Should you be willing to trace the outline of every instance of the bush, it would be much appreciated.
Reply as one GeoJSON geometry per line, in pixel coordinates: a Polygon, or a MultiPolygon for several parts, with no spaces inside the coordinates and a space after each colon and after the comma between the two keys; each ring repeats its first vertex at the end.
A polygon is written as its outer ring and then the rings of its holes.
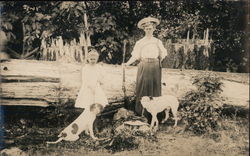
{"type": "Polygon", "coordinates": [[[146,130],[142,127],[138,126],[130,126],[123,124],[127,121],[141,121],[145,123],[148,121],[145,117],[139,117],[129,111],[125,112],[127,116],[120,115],[124,112],[119,110],[114,116],[113,120],[112,121],[112,128],[113,126],[112,133],[112,141],[105,148],[113,152],[113,153],[122,151],[127,150],[134,150],[139,148],[140,144],[146,140],[154,142],[158,140],[157,139],[155,135],[149,131],[149,127],[147,125],[148,130],[146,130]],[[120,117],[122,118],[116,118],[116,115],[120,117]]]}
{"type": "Polygon", "coordinates": [[[220,119],[222,104],[223,97],[220,96],[222,83],[220,78],[215,75],[207,74],[200,76],[196,78],[195,77],[193,83],[197,88],[197,90],[194,90],[187,93],[183,98],[181,104],[181,110],[182,118],[184,121],[186,127],[185,128],[186,130],[190,130],[196,134],[201,134],[212,131],[219,127],[220,123],[220,119]]]}
{"type": "Polygon", "coordinates": [[[130,130],[126,129],[124,129],[123,132],[120,133],[115,135],[113,138],[113,140],[112,145],[107,148],[108,149],[109,149],[113,152],[117,152],[126,150],[130,150],[137,149],[139,146],[139,141],[136,136],[132,135],[130,130]]]}

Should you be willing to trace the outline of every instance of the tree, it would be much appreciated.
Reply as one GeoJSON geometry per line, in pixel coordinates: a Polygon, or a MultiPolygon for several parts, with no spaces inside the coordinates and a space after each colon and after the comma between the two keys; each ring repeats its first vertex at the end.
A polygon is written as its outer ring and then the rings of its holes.
{"type": "Polygon", "coordinates": [[[1,2],[2,10],[2,22],[1,27],[6,33],[9,39],[9,48],[23,58],[30,56],[33,58],[39,58],[40,50],[33,51],[40,46],[41,39],[61,36],[66,42],[79,37],[81,32],[85,30],[83,19],[84,12],[87,12],[92,44],[101,54],[101,60],[105,62],[114,64],[121,63],[122,57],[122,44],[124,39],[128,40],[127,53],[126,58],[130,57],[130,53],[136,41],[143,36],[143,31],[137,28],[137,24],[139,20],[147,16],[153,16],[158,18],[162,21],[154,34],[165,42],[168,38],[175,42],[176,39],[185,38],[188,30],[190,31],[190,35],[199,38],[203,38],[203,31],[209,28],[210,32],[210,36],[214,41],[214,46],[216,50],[213,56],[215,60],[214,69],[221,71],[232,70],[230,71],[247,72],[246,68],[249,63],[248,54],[246,47],[247,34],[245,30],[246,22],[245,18],[246,12],[246,2],[242,1],[233,2],[231,1],[219,1],[215,0],[207,1],[180,1],[169,0],[165,1],[110,1],[58,2],[53,1],[51,2],[1,2]]]}

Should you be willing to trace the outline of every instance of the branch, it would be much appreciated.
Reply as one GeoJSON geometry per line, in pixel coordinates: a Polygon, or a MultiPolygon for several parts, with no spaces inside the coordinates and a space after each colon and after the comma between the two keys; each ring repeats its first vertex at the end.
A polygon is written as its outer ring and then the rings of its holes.
{"type": "Polygon", "coordinates": [[[23,58],[26,58],[30,56],[34,53],[40,48],[38,47],[29,52],[24,55],[23,58]]]}
{"type": "Polygon", "coordinates": [[[84,9],[89,10],[89,7],[86,1],[84,1],[84,3],[86,7],[86,8],[84,9]]]}
{"type": "Polygon", "coordinates": [[[25,39],[25,30],[24,23],[22,21],[23,34],[23,40],[22,53],[21,55],[25,54],[24,53],[24,49],[25,45],[24,47],[25,39]]]}

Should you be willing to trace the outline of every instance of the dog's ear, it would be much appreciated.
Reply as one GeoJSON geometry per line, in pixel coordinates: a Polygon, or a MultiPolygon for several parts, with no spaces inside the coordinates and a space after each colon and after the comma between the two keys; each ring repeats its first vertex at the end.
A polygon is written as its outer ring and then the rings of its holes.
{"type": "Polygon", "coordinates": [[[153,97],[151,96],[148,97],[150,98],[148,99],[153,100],[153,97]]]}
{"type": "Polygon", "coordinates": [[[90,110],[92,113],[95,109],[99,109],[101,112],[104,108],[101,104],[95,103],[93,104],[91,104],[90,106],[90,110]]]}
{"type": "Polygon", "coordinates": [[[102,110],[103,111],[104,108],[103,105],[99,104],[97,105],[101,113],[102,110]]]}
{"type": "Polygon", "coordinates": [[[90,112],[92,112],[99,106],[95,103],[94,103],[90,105],[90,112]]]}

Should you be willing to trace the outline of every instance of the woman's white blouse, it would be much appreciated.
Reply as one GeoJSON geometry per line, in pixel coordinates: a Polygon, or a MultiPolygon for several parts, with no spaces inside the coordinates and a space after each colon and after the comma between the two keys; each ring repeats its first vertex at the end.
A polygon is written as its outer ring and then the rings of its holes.
{"type": "Polygon", "coordinates": [[[149,39],[145,37],[138,41],[137,41],[132,52],[132,57],[136,58],[134,59],[149,58],[158,58],[160,54],[161,56],[162,59],[166,57],[167,55],[167,51],[163,45],[162,41],[154,37],[153,37],[149,39]]]}

